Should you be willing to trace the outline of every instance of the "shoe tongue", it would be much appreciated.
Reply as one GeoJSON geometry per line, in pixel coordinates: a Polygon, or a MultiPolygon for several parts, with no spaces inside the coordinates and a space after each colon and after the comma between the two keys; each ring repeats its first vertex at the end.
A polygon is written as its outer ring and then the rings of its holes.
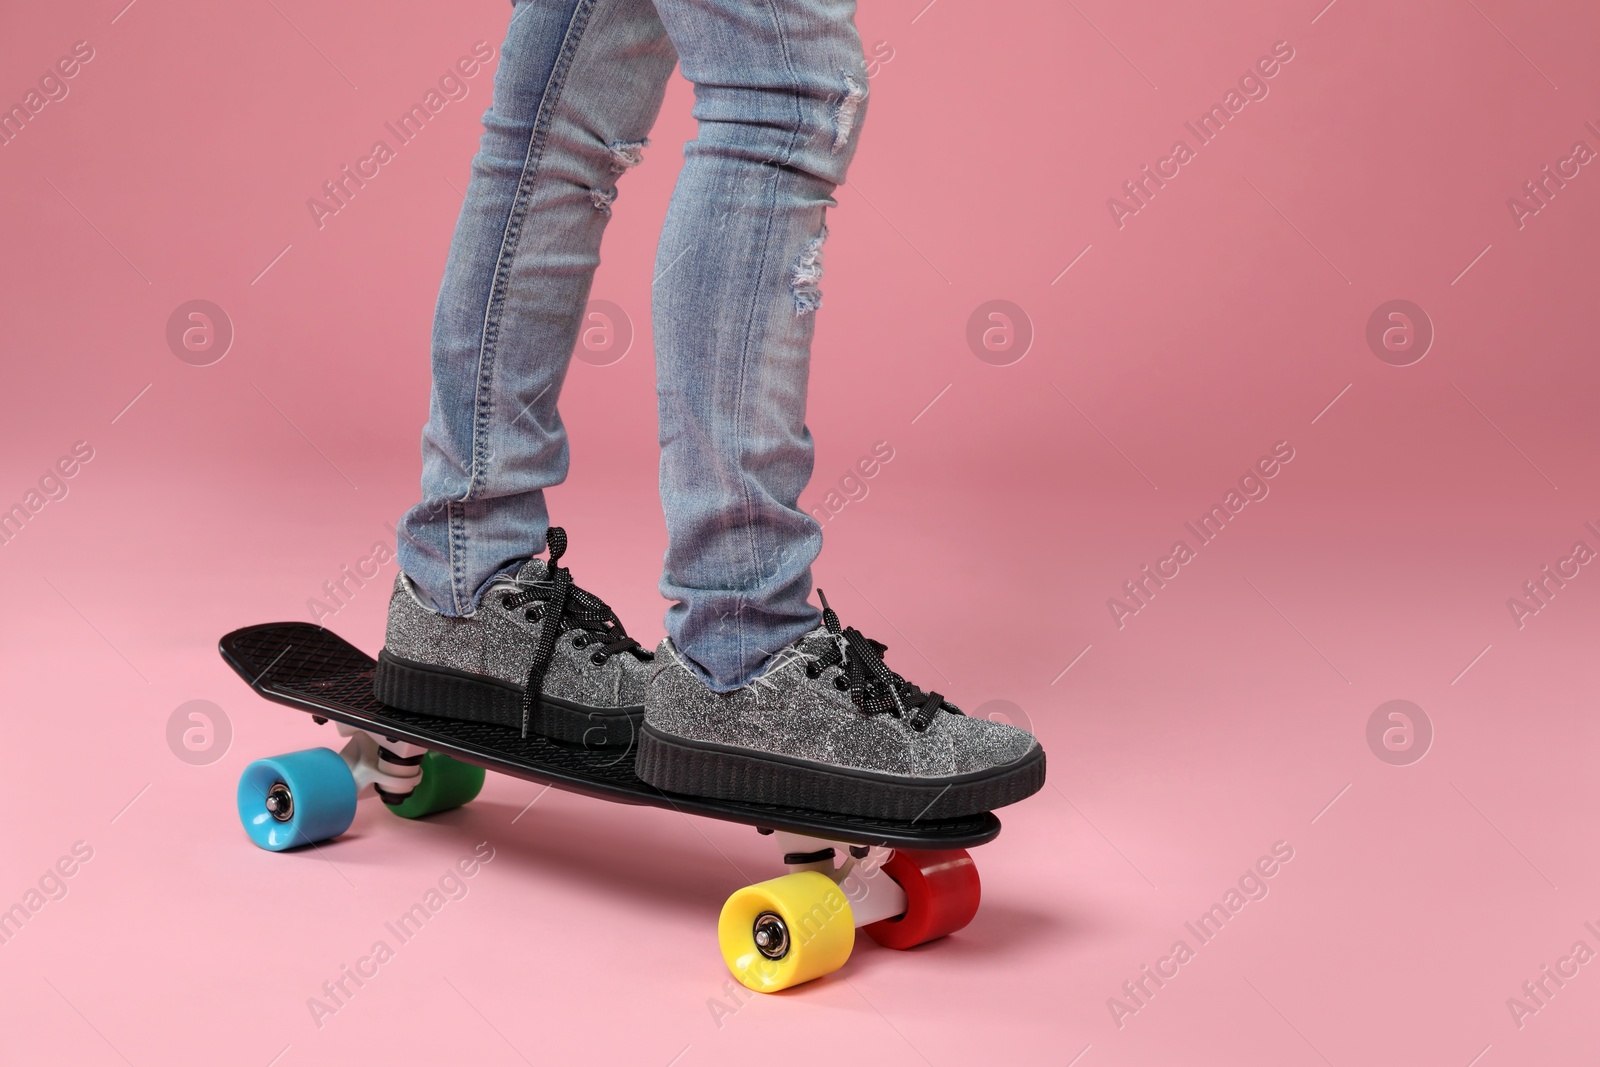
{"type": "Polygon", "coordinates": [[[537,558],[531,558],[521,565],[515,574],[515,580],[519,583],[532,583],[545,581],[547,572],[547,564],[545,560],[537,558]]]}
{"type": "Polygon", "coordinates": [[[798,642],[799,647],[805,652],[813,656],[821,654],[827,650],[836,647],[836,638],[823,626],[819,626],[801,637],[798,642]]]}

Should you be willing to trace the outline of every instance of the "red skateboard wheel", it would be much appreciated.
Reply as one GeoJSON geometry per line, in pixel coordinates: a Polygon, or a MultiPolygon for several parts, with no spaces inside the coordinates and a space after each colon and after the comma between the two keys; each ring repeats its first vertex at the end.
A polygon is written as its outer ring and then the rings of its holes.
{"type": "Polygon", "coordinates": [[[896,850],[882,870],[907,893],[907,910],[902,916],[869,924],[862,929],[875,941],[888,948],[907,949],[962,929],[973,919],[979,906],[981,889],[977,868],[966,850],[896,850]]]}

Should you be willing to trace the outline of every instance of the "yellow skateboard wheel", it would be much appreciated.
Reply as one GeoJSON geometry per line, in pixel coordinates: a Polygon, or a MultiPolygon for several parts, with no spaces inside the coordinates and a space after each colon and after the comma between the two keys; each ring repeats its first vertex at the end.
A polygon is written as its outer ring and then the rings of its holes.
{"type": "Polygon", "coordinates": [[[726,901],[718,922],[718,937],[723,956],[735,979],[756,992],[776,992],[835,971],[847,961],[854,944],[855,926],[848,898],[830,878],[816,871],[799,871],[740,889],[726,901]]]}

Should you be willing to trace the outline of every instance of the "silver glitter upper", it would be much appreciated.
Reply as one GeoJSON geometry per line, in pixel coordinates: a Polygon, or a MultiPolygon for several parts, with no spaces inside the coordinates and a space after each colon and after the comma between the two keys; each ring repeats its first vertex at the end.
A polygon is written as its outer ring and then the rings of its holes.
{"type": "MultiPolygon", "coordinates": [[[[502,596],[545,579],[545,560],[531,559],[520,567],[515,576],[489,587],[474,614],[455,618],[434,611],[418,599],[406,575],[397,576],[389,607],[385,648],[392,655],[417,662],[494,677],[522,688],[526,682],[540,624],[538,603],[512,609],[502,607],[502,596]],[[532,621],[524,612],[535,611],[532,621]]],[[[542,690],[545,695],[593,707],[639,707],[652,665],[627,652],[613,654],[598,666],[591,661],[592,648],[575,648],[573,640],[584,633],[579,627],[563,631],[545,675],[542,690]]]]}
{"type": "Polygon", "coordinates": [[[834,682],[844,671],[838,666],[824,670],[816,680],[807,676],[806,667],[832,637],[821,626],[774,656],[766,671],[747,686],[726,694],[715,693],[687,666],[668,639],[659,645],[645,702],[647,725],[666,735],[771,753],[829,765],[918,778],[938,778],[986,770],[1023,759],[1039,744],[1030,733],[1008,725],[940,710],[922,733],[892,713],[866,714],[834,682]]]}

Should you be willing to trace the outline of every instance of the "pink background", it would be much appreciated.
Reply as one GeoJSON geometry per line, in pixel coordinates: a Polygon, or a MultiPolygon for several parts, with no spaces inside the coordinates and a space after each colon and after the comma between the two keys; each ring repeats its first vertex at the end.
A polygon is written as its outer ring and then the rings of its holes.
{"type": "MultiPolygon", "coordinates": [[[[253,757],[330,742],[332,733],[253,697],[214,653],[222,631],[269,618],[309,618],[307,599],[371,551],[415,493],[431,308],[491,79],[486,72],[320,231],[304,204],[479,39],[499,46],[507,4],[95,2],[0,13],[0,103],[12,104],[80,39],[95,56],[0,154],[5,390],[0,505],[14,504],[79,440],[95,455],[0,553],[0,699],[10,734],[1,777],[0,907],[20,898],[78,840],[94,855],[0,952],[1,1044],[7,1062],[315,1064],[395,1062],[707,1064],[848,1062],[1081,1064],[1565,1064],[1593,1059],[1600,964],[1589,963],[1519,1029],[1505,1003],[1580,940],[1600,951],[1600,861],[1591,845],[1600,580],[1587,566],[1519,630],[1506,601],[1597,524],[1595,306],[1600,177],[1591,163],[1520,229],[1505,202],[1582,140],[1600,150],[1599,18],[1591,6],[1482,0],[1077,4],[894,0],[863,5],[858,25],[877,66],[861,153],[832,214],[810,420],[820,447],[810,506],[879,440],[896,456],[828,525],[818,579],[847,619],[891,644],[890,664],[972,708],[1009,700],[1050,750],[1051,780],[980,853],[985,909],[961,935],[905,954],[865,944],[838,975],[717,1019],[708,1003],[726,996],[713,922],[727,892],[780,870],[761,838],[738,827],[574,798],[495,776],[472,807],[412,826],[365,802],[345,839],[301,855],[250,848],[232,810],[236,774],[253,757]],[[1280,439],[1296,450],[1270,489],[1119,630],[1105,604],[1280,439]],[[320,1030],[305,1005],[456,861],[486,839],[497,858],[320,1030]],[[1295,50],[1269,87],[1119,230],[1105,204],[1281,39],[1295,50]],[[1278,840],[1295,856],[1221,934],[1120,1028],[1106,1005],[1278,840]],[[1420,363],[1391,367],[1367,348],[1367,317],[1393,298],[1420,304],[1438,335],[1420,363]],[[194,298],[221,305],[237,335],[220,363],[192,367],[167,348],[167,317],[194,298]],[[993,367],[967,348],[968,316],[992,298],[1021,306],[1036,336],[1024,359],[993,367]],[[1436,734],[1424,760],[1395,767],[1367,747],[1368,717],[1393,698],[1420,705],[1436,734]],[[214,763],[190,766],[168,749],[168,717],[191,699],[220,705],[233,735],[214,763]]],[[[594,295],[623,307],[638,336],[618,363],[575,366],[563,405],[574,443],[573,480],[552,495],[577,574],[650,643],[660,635],[653,383],[647,312],[655,236],[691,124],[678,80],[642,165],[625,180],[594,295]]],[[[379,645],[390,565],[327,623],[370,651],[379,645]]]]}

